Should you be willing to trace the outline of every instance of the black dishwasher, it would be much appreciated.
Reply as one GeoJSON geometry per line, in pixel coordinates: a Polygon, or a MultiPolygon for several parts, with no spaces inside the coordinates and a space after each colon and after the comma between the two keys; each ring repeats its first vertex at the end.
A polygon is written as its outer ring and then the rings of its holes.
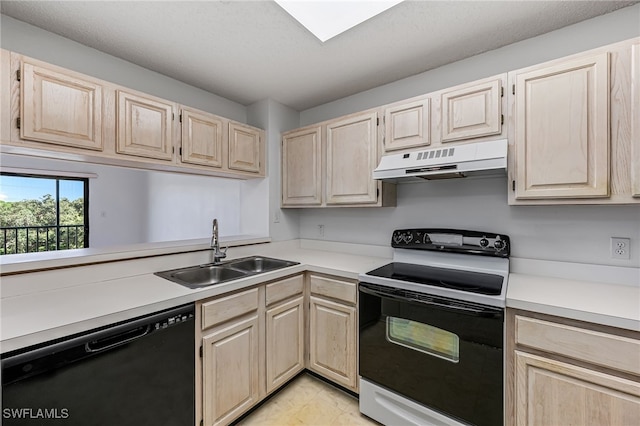
{"type": "Polygon", "coordinates": [[[194,304],[189,304],[120,323],[31,347],[2,354],[2,425],[80,425],[85,426],[142,425],[193,426],[195,422],[195,379],[194,304]]]}

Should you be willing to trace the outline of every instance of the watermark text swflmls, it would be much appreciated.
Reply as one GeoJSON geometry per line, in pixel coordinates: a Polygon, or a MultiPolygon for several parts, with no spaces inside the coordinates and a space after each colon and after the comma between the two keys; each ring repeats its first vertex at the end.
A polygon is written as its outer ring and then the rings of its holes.
{"type": "Polygon", "coordinates": [[[55,408],[48,409],[36,408],[38,409],[30,408],[4,408],[2,411],[2,417],[6,419],[65,419],[69,418],[69,411],[66,407],[61,409],[55,408]]]}

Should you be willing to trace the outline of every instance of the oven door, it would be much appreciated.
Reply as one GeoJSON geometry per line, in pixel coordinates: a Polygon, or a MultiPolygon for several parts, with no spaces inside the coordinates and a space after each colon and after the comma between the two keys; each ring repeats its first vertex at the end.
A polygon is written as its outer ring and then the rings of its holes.
{"type": "Polygon", "coordinates": [[[504,309],[366,283],[359,283],[359,373],[365,379],[459,421],[480,426],[493,426],[503,424],[503,337],[504,309]]]}

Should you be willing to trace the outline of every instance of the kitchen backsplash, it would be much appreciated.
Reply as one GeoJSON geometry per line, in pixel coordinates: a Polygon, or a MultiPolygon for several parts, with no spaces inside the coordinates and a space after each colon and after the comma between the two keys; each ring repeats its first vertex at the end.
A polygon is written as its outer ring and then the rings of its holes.
{"type": "Polygon", "coordinates": [[[389,245],[392,230],[407,227],[445,227],[506,233],[512,240],[512,257],[632,267],[640,267],[640,206],[507,206],[507,178],[479,178],[402,184],[398,185],[398,199],[396,208],[315,209],[305,210],[300,214],[300,238],[380,245],[389,245]],[[631,237],[631,260],[614,260],[610,258],[610,237],[631,237]]]}

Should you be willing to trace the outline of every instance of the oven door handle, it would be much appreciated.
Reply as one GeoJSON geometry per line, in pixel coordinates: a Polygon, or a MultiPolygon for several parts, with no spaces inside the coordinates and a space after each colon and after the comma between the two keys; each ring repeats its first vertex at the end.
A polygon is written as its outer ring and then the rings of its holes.
{"type": "Polygon", "coordinates": [[[390,292],[382,291],[367,286],[360,282],[359,291],[375,296],[388,298],[406,302],[413,302],[427,305],[441,307],[439,308],[450,310],[463,311],[473,315],[486,317],[489,316],[495,316],[500,315],[501,310],[497,308],[468,306],[462,303],[457,302],[454,304],[446,304],[437,302],[433,300],[429,300],[407,297],[390,292]]]}

